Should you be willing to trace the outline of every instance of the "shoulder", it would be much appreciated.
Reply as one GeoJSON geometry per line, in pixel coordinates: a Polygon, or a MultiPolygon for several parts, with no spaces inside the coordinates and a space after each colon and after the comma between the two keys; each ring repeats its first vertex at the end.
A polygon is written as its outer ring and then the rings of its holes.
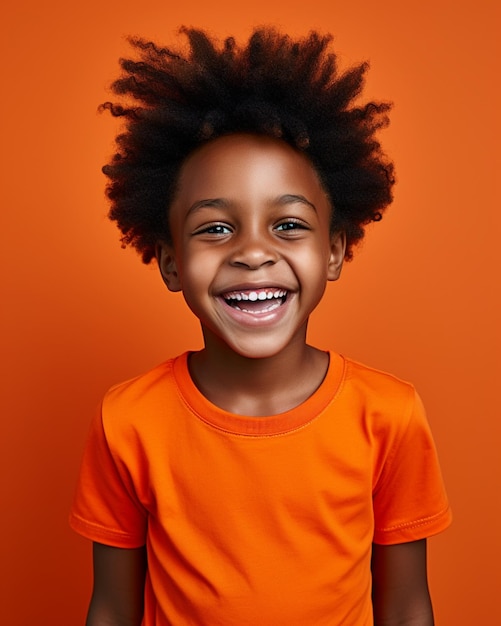
{"type": "Polygon", "coordinates": [[[169,386],[175,382],[176,378],[187,375],[187,367],[188,353],[185,353],[169,359],[157,365],[143,374],[112,386],[107,392],[104,397],[104,403],[108,405],[124,403],[127,404],[139,402],[146,402],[155,397],[155,393],[164,393],[169,390],[169,386]]]}
{"type": "Polygon", "coordinates": [[[417,395],[414,386],[409,382],[401,379],[396,376],[389,373],[363,364],[351,359],[344,357],[345,367],[343,382],[343,387],[345,392],[370,402],[379,402],[388,403],[399,406],[414,402],[417,395]]]}
{"type": "Polygon", "coordinates": [[[183,354],[177,357],[169,359],[138,376],[115,385],[108,390],[103,399],[101,412],[104,431],[110,436],[115,433],[133,430],[153,422],[159,418],[177,398],[178,394],[176,381],[175,370],[183,371],[188,355],[183,354]]]}
{"type": "Polygon", "coordinates": [[[414,386],[409,382],[401,379],[394,375],[362,364],[356,361],[345,358],[343,382],[338,396],[340,405],[344,413],[358,416],[358,421],[365,432],[370,434],[371,440],[383,442],[387,445],[393,445],[403,437],[405,432],[424,431],[429,430],[423,404],[414,386]]]}

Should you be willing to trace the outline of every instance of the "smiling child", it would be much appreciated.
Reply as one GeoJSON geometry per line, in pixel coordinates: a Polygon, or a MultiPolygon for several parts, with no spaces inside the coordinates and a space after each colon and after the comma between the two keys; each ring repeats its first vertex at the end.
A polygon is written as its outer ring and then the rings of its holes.
{"type": "Polygon", "coordinates": [[[134,39],[141,58],[122,60],[123,76],[113,84],[115,92],[127,96],[126,103],[102,105],[127,121],[115,158],[103,169],[109,178],[110,215],[122,231],[123,243],[134,245],[146,263],[155,258],[168,290],[181,293],[201,324],[204,348],[169,360],[140,377],[110,389],[92,426],[70,519],[73,528],[94,542],[94,585],[87,626],[306,626],[433,625],[433,615],[426,575],[426,538],[447,528],[451,519],[432,439],[419,398],[411,384],[306,343],[308,318],[320,301],[328,281],[336,280],[368,223],[379,220],[390,201],[394,174],[374,135],[387,121],[387,103],[352,104],[361,89],[366,64],[339,75],[328,37],[313,33],[297,42],[270,29],[256,30],[246,46],[240,47],[229,37],[221,48],[201,31],[184,29],[191,46],[185,54],[134,39]]]}

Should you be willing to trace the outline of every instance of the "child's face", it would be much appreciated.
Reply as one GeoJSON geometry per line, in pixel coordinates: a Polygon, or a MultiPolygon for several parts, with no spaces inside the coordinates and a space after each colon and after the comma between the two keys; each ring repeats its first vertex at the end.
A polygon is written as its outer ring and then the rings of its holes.
{"type": "Polygon", "coordinates": [[[344,235],[331,236],[329,230],[331,206],[314,169],[307,158],[282,141],[262,136],[235,134],[216,139],[191,154],[181,169],[176,196],[170,208],[170,222],[173,246],[161,245],[158,255],[161,272],[169,288],[174,291],[182,290],[187,303],[201,323],[207,347],[216,342],[243,356],[254,358],[271,357],[298,343],[305,343],[308,317],[323,296],[327,280],[338,279],[344,256],[344,235]]]}

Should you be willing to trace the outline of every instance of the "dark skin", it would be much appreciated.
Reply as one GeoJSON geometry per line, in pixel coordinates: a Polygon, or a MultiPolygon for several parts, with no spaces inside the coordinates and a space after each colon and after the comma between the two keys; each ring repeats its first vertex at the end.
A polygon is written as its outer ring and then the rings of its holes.
{"type": "MultiPolygon", "coordinates": [[[[389,546],[373,545],[372,563],[374,620],[375,626],[433,626],[434,622],[426,575],[426,539],[414,542],[389,546]]],[[[86,626],[140,626],[143,614],[143,596],[146,566],[145,548],[129,549],[122,549],[95,543],[93,548],[94,562],[94,588],[86,624],[86,626]]]]}
{"type": "Polygon", "coordinates": [[[373,544],[372,561],[371,565],[373,580],[373,586],[372,595],[375,626],[433,626],[434,622],[432,606],[428,588],[427,577],[426,539],[388,546],[373,544]]]}
{"type": "Polygon", "coordinates": [[[146,573],[146,547],[129,549],[106,546],[100,543],[93,543],[94,583],[91,600],[87,617],[86,626],[139,626],[143,617],[144,584],[146,573]]]}
{"type": "Polygon", "coordinates": [[[93,543],[93,561],[94,583],[92,596],[87,617],[86,626],[140,626],[143,617],[144,585],[147,566],[146,561],[146,548],[124,549],[93,543]]]}
{"type": "MultiPolygon", "coordinates": [[[[324,379],[328,366],[328,354],[305,343],[308,318],[322,297],[326,282],[339,278],[345,251],[345,241],[342,233],[329,233],[331,207],[315,171],[307,159],[282,142],[245,135],[236,135],[216,140],[191,156],[181,170],[177,195],[169,211],[174,245],[159,244],[157,258],[163,280],[171,291],[182,291],[187,303],[201,322],[205,348],[192,355],[189,365],[192,379],[205,397],[218,406],[236,414],[258,417],[282,413],[299,405],[312,395],[324,379]],[[245,293],[255,296],[277,290],[288,294],[265,311],[254,308],[247,300],[237,308],[227,305],[228,294],[245,293]]],[[[434,626],[426,572],[426,540],[391,546],[373,545],[372,559],[374,619],[376,626],[434,626]]],[[[94,544],[94,588],[86,626],[139,626],[142,619],[146,561],[144,548],[123,549],[94,544]]]]}

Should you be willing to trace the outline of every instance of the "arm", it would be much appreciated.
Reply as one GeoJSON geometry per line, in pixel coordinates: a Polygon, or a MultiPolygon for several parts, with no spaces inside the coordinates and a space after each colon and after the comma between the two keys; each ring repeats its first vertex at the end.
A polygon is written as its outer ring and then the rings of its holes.
{"type": "Polygon", "coordinates": [[[146,552],[144,547],[133,549],[116,548],[98,543],[93,543],[93,554],[94,583],[92,596],[87,617],[86,626],[140,626],[143,616],[144,585],[146,572],[146,552]]]}
{"type": "Polygon", "coordinates": [[[373,544],[372,564],[374,621],[375,626],[434,626],[433,613],[427,580],[426,547],[426,539],[407,543],[392,545],[383,545],[373,544]]]}

